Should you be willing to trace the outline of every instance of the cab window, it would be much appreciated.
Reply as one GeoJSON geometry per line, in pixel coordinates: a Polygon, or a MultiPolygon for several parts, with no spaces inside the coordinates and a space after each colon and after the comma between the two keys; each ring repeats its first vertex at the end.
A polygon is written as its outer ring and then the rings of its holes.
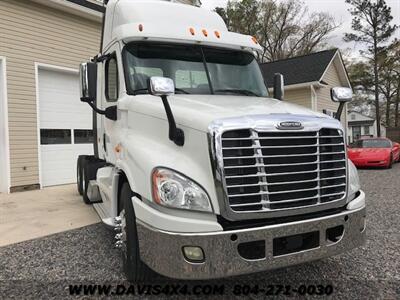
{"type": "Polygon", "coordinates": [[[110,57],[106,62],[105,69],[105,78],[106,82],[105,87],[105,93],[107,101],[114,102],[118,100],[118,87],[119,89],[118,80],[118,70],[117,61],[115,56],[110,57]]]}

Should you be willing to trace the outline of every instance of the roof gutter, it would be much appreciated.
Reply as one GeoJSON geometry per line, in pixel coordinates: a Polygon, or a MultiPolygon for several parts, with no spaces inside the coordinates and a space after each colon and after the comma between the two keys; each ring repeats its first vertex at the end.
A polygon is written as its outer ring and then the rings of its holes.
{"type": "MultiPolygon", "coordinates": [[[[313,82],[308,82],[296,84],[286,85],[284,86],[285,90],[291,90],[301,88],[306,88],[312,86],[315,88],[319,88],[327,86],[323,84],[322,84],[318,81],[311,81],[313,82]]],[[[274,87],[269,87],[268,90],[272,90],[273,88],[274,87]]]]}
{"type": "MultiPolygon", "coordinates": [[[[84,5],[80,4],[76,1],[62,0],[31,0],[34,2],[59,10],[73,14],[93,21],[100,22],[102,21],[102,16],[103,16],[102,12],[95,10],[84,5]]],[[[91,5],[96,5],[95,3],[91,5]]]]}

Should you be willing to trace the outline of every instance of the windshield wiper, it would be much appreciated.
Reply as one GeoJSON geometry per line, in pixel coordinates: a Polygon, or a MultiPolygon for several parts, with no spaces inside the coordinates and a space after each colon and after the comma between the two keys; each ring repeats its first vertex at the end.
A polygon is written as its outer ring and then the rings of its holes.
{"type": "Polygon", "coordinates": [[[214,90],[214,92],[221,92],[232,93],[244,95],[249,96],[253,96],[260,97],[259,95],[249,90],[241,89],[216,89],[218,90],[214,90]]]}
{"type": "Polygon", "coordinates": [[[141,89],[137,89],[133,91],[133,95],[144,94],[148,94],[148,89],[146,88],[139,88],[141,89]]]}
{"type": "MultiPolygon", "coordinates": [[[[148,89],[146,88],[139,88],[141,89],[137,89],[133,91],[133,95],[144,94],[148,94],[148,89]]],[[[177,92],[185,94],[190,94],[190,93],[184,90],[179,88],[175,88],[175,92],[177,92]]]]}
{"type": "Polygon", "coordinates": [[[179,92],[185,94],[190,94],[190,93],[180,88],[175,88],[175,92],[179,92]]]}

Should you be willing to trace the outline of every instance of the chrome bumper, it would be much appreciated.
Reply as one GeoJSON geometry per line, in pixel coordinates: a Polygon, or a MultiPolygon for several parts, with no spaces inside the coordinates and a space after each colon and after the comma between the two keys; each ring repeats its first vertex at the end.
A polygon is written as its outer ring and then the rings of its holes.
{"type": "Polygon", "coordinates": [[[141,258],[150,268],[163,275],[174,278],[185,279],[209,279],[256,272],[293,265],[332,256],[349,250],[363,244],[365,240],[365,206],[352,210],[346,210],[338,214],[296,222],[246,229],[209,233],[178,233],[162,231],[151,227],[138,221],[137,226],[141,258]],[[273,253],[273,240],[278,238],[319,231],[319,246],[310,249],[277,256],[273,253]],[[245,259],[238,253],[238,245],[244,242],[258,241],[265,240],[265,258],[254,260],[245,259]],[[190,263],[183,257],[182,246],[198,246],[203,249],[206,260],[202,263],[190,263]],[[326,229],[340,225],[344,225],[344,232],[339,241],[332,243],[326,239],[326,229]],[[238,237],[234,242],[231,238],[233,233],[238,237]]]}

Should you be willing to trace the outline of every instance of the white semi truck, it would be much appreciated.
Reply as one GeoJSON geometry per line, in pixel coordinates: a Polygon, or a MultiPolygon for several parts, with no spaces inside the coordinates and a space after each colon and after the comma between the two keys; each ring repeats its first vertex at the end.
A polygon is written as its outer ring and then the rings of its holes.
{"type": "MultiPolygon", "coordinates": [[[[255,37],[230,32],[216,13],[194,6],[158,0],[110,0],[106,5],[100,54],[80,67],[81,99],[93,108],[94,156],[80,156],[78,160],[77,184],[85,202],[93,205],[104,223],[115,228],[116,247],[121,249],[126,276],[129,281],[143,281],[155,272],[170,277],[182,279],[209,279],[262,271],[320,259],[344,252],[363,244],[365,237],[365,196],[360,187],[357,170],[347,158],[344,131],[339,121],[325,115],[282,101],[283,85],[282,76],[276,76],[273,98],[269,96],[255,54],[261,49],[255,37]]],[[[340,103],[339,115],[345,101],[351,100],[351,89],[332,88],[332,100],[340,103]]]]}

